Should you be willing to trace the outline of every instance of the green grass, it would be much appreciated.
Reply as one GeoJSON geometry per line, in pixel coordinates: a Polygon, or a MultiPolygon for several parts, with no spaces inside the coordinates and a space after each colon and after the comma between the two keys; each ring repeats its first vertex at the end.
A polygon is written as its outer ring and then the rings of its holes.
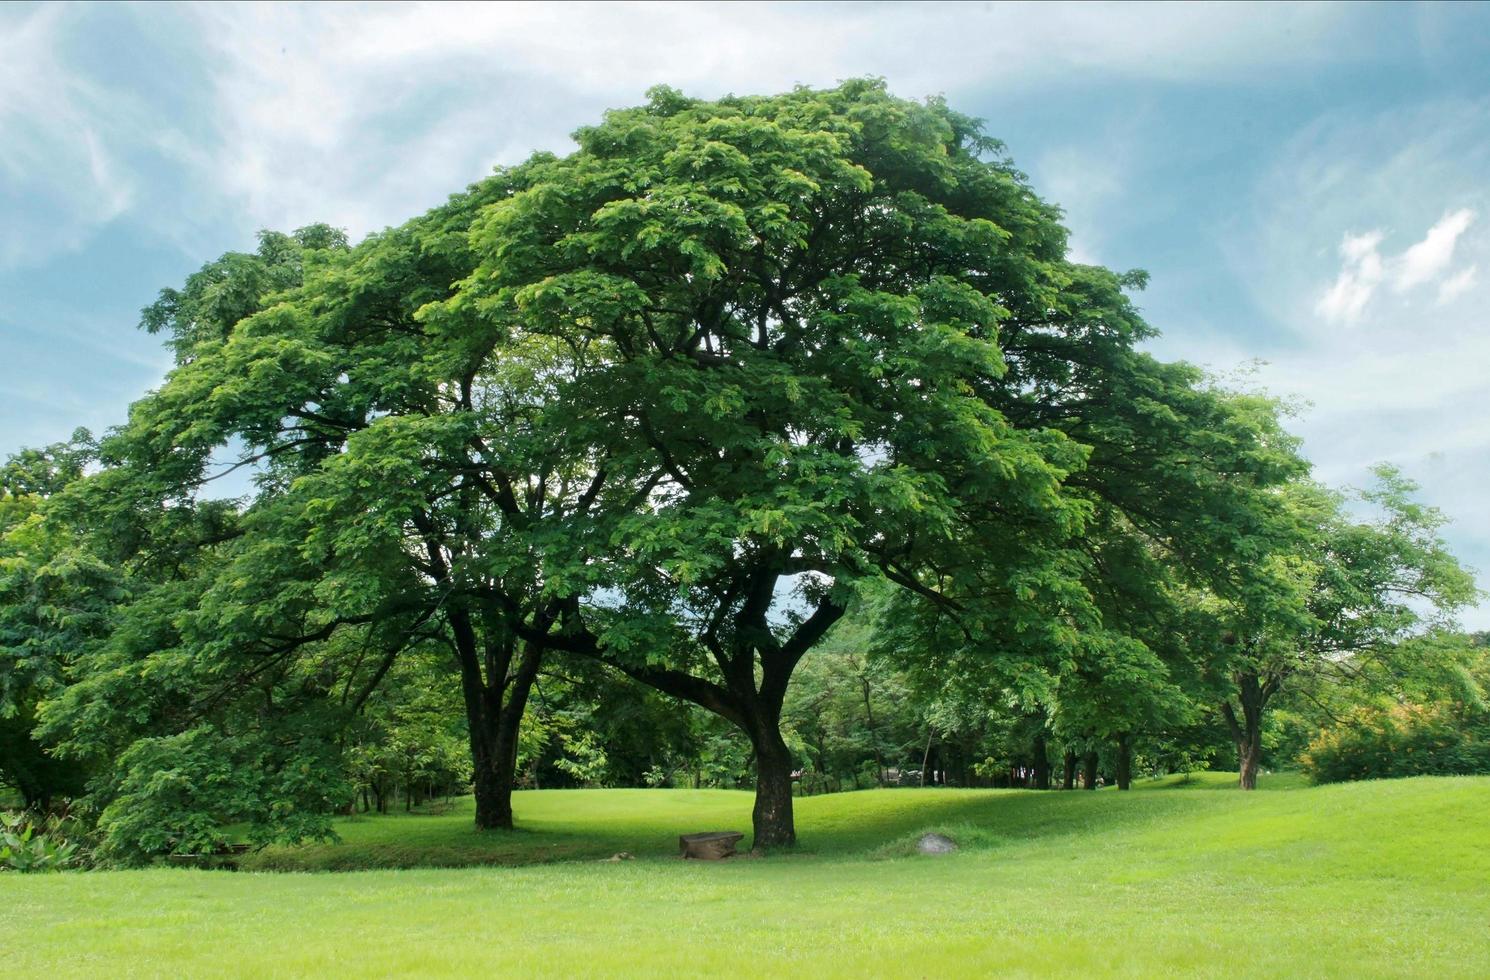
{"type": "Polygon", "coordinates": [[[800,853],[721,863],[681,862],[672,857],[677,832],[748,826],[749,795],[706,791],[561,791],[518,794],[519,835],[475,834],[467,813],[359,818],[342,824],[343,845],[261,854],[263,866],[327,868],[418,860],[522,866],[362,871],[340,874],[259,874],[168,870],[0,878],[0,975],[287,976],[353,972],[361,974],[731,975],[905,976],[1034,975],[1490,976],[1490,778],[1432,778],[1308,788],[1289,776],[1273,777],[1274,792],[1222,792],[1227,776],[1147,784],[1139,792],[1057,793],[938,790],[871,791],[798,800],[800,853]],[[965,846],[955,855],[928,858],[911,853],[910,840],[927,829],[948,832],[965,846]],[[576,860],[629,849],[636,861],[576,860]]]}

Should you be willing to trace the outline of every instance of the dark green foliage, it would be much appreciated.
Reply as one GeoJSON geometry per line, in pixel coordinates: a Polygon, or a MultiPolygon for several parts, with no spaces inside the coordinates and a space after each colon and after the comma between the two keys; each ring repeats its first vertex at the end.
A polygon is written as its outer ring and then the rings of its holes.
{"type": "Polygon", "coordinates": [[[330,837],[327,816],[351,798],[353,788],[346,780],[339,747],[318,733],[281,728],[271,733],[226,736],[219,728],[203,726],[172,735],[138,739],[121,755],[111,776],[109,802],[99,815],[100,858],[117,863],[137,863],[164,853],[210,854],[230,843],[227,825],[247,823],[251,842],[321,840],[330,837]]]}

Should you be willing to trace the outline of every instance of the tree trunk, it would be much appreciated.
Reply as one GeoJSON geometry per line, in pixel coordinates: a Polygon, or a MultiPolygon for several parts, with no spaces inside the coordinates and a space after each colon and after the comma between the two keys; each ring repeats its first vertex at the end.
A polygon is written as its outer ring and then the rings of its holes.
{"type": "MultiPolygon", "coordinates": [[[[460,599],[446,604],[444,614],[460,672],[473,767],[473,786],[476,802],[475,826],[479,829],[513,829],[511,797],[514,780],[518,729],[544,653],[541,643],[518,640],[516,633],[493,628],[491,621],[460,599]]],[[[430,518],[415,515],[414,522],[424,534],[431,575],[438,582],[453,582],[446,550],[430,518]]],[[[559,610],[552,608],[535,613],[536,627],[540,634],[551,625],[559,610]]]]}
{"type": "Polygon", "coordinates": [[[521,668],[510,686],[509,699],[488,715],[491,730],[483,735],[482,746],[473,757],[475,768],[476,826],[480,829],[496,829],[511,830],[513,826],[512,795],[516,779],[518,739],[518,731],[535,670],[525,678],[521,668]]]}
{"type": "Polygon", "coordinates": [[[490,733],[488,740],[490,748],[474,759],[475,763],[473,785],[476,804],[475,822],[478,829],[487,830],[496,829],[513,830],[512,796],[514,777],[515,745],[504,747],[499,733],[490,733]]]}
{"type": "Polygon", "coordinates": [[[1239,787],[1244,790],[1256,790],[1261,751],[1260,738],[1260,733],[1252,733],[1248,740],[1238,746],[1239,756],[1239,787]]]}
{"type": "Polygon", "coordinates": [[[1132,754],[1130,736],[1127,732],[1117,735],[1117,757],[1115,767],[1115,778],[1118,789],[1125,791],[1130,789],[1131,779],[1131,760],[1132,754]]]}
{"type": "Polygon", "coordinates": [[[764,717],[752,719],[751,734],[755,750],[757,771],[755,804],[753,811],[753,833],[752,850],[759,851],[796,845],[794,822],[792,784],[793,759],[774,718],[764,717]]]}
{"type": "MultiPolygon", "coordinates": [[[[475,651],[474,635],[467,622],[455,629],[462,670],[462,685],[465,698],[473,764],[473,784],[476,806],[475,826],[481,830],[509,830],[513,828],[512,793],[516,775],[516,758],[519,727],[542,656],[541,648],[525,643],[515,670],[509,675],[512,657],[488,658],[485,678],[475,651]]],[[[461,618],[452,615],[452,626],[461,618]]]]}
{"type": "Polygon", "coordinates": [[[1256,788],[1262,750],[1261,738],[1264,713],[1268,702],[1281,683],[1281,677],[1271,676],[1264,679],[1257,673],[1237,673],[1232,677],[1237,686],[1238,702],[1241,708],[1240,716],[1229,699],[1222,704],[1222,713],[1237,747],[1240,789],[1250,791],[1256,788]]]}
{"type": "Polygon", "coordinates": [[[1062,789],[1069,790],[1074,789],[1077,756],[1074,750],[1068,747],[1064,750],[1062,789]]]}
{"type": "Polygon", "coordinates": [[[934,734],[929,731],[925,750],[923,754],[923,762],[920,777],[920,786],[925,787],[928,781],[928,774],[931,758],[934,734]]]}
{"type": "Polygon", "coordinates": [[[1098,753],[1094,750],[1088,750],[1083,757],[1083,788],[1087,790],[1095,790],[1098,773],[1098,753]]]}
{"type": "Polygon", "coordinates": [[[1035,788],[1042,790],[1050,790],[1051,776],[1051,770],[1046,739],[1043,732],[1034,739],[1034,778],[1035,788]]]}

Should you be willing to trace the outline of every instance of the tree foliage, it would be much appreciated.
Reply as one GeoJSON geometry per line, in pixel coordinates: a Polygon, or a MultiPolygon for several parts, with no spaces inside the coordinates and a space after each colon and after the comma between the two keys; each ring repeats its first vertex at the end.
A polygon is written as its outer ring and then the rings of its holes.
{"type": "Polygon", "coordinates": [[[1425,627],[1423,602],[1447,614],[1474,591],[1437,536],[1441,519],[1390,472],[1367,500],[1386,516],[1362,524],[1315,486],[1272,400],[1217,389],[1193,366],[1161,363],[1139,349],[1152,332],[1129,297],[1145,277],[1070,262],[1058,208],[1040,199],[981,124],[937,101],[907,103],[869,79],[826,89],[701,101],[665,88],[575,134],[577,150],[504,168],[429,212],[354,245],[326,225],[261,235],[256,251],[222,255],[143,311],[142,327],[165,336],[177,365],[108,437],[16,457],[0,482],[0,712],[88,771],[110,852],[124,859],[221,845],[224,824],[243,823],[256,840],[320,837],[363,787],[379,799],[472,781],[481,828],[511,827],[514,784],[755,780],[755,845],[792,844],[793,772],[821,786],[891,781],[890,770],[1050,783],[1051,758],[1085,756],[1089,786],[1106,758],[1125,787],[1133,759],[1200,758],[1194,735],[1220,712],[1255,765],[1264,708],[1285,680],[1352,663],[1425,627]],[[253,488],[240,500],[213,499],[218,478],[242,470],[253,488]],[[711,715],[621,683],[626,677],[711,715]]]}

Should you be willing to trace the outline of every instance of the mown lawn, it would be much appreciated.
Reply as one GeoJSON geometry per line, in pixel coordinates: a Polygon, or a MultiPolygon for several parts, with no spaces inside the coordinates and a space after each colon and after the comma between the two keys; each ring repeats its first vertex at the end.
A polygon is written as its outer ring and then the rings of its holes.
{"type": "Polygon", "coordinates": [[[748,825],[748,794],[679,791],[558,791],[518,795],[522,834],[483,835],[470,832],[468,811],[346,821],[341,845],[260,855],[261,866],[325,868],[429,861],[525,865],[315,874],[199,872],[175,869],[0,878],[0,975],[286,976],[354,972],[359,974],[732,975],[903,976],[1053,975],[1487,976],[1490,962],[1490,778],[1420,779],[1311,788],[1279,776],[1275,792],[1220,791],[1229,778],[1211,775],[1184,789],[1165,783],[1127,794],[919,790],[874,791],[798,800],[800,853],[721,863],[681,862],[672,857],[677,832],[748,825]],[[965,847],[944,858],[911,855],[908,841],[932,828],[949,833],[965,847]],[[611,863],[586,858],[628,849],[638,860],[611,863]]]}

